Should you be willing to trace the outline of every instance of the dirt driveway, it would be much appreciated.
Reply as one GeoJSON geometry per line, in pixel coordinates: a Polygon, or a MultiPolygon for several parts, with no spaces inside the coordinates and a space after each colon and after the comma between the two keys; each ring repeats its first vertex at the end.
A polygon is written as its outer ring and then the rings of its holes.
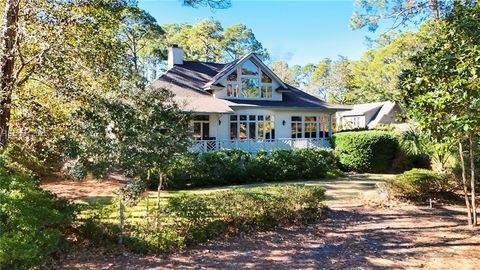
{"type": "Polygon", "coordinates": [[[403,205],[387,208],[370,207],[362,205],[360,197],[374,190],[375,184],[379,177],[371,176],[359,176],[352,181],[343,178],[328,194],[330,209],[325,212],[324,219],[307,227],[295,227],[281,228],[272,232],[262,232],[252,235],[242,235],[225,239],[220,239],[203,244],[189,250],[161,256],[148,255],[144,256],[123,252],[112,253],[94,249],[85,249],[81,251],[73,251],[56,264],[56,269],[457,269],[479,269],[480,261],[480,238],[477,231],[473,231],[465,226],[463,209],[459,206],[437,206],[432,209],[407,205],[403,205]],[[354,185],[359,185],[357,190],[352,189],[354,185]]]}

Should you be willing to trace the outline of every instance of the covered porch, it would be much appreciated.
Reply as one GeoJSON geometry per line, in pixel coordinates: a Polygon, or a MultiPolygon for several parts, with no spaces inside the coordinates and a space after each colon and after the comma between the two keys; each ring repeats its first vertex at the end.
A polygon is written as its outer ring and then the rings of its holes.
{"type": "Polygon", "coordinates": [[[258,139],[234,140],[194,140],[188,150],[190,152],[197,153],[230,149],[239,149],[247,152],[254,153],[262,150],[269,151],[276,149],[310,148],[330,148],[330,142],[328,138],[278,138],[280,139],[256,140],[258,139]]]}

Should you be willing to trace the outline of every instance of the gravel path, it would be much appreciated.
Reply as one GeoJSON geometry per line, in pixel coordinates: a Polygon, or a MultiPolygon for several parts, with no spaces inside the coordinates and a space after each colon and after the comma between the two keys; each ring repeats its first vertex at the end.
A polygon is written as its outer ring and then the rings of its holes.
{"type": "Polygon", "coordinates": [[[189,250],[162,256],[141,256],[128,253],[105,254],[98,250],[92,250],[69,253],[56,268],[61,269],[354,269],[477,269],[480,264],[480,237],[478,233],[464,226],[463,212],[457,207],[444,207],[431,209],[408,206],[393,209],[381,208],[353,207],[334,208],[325,212],[325,219],[306,227],[296,227],[282,228],[272,232],[261,232],[254,235],[242,235],[232,238],[220,239],[203,244],[189,250]]]}

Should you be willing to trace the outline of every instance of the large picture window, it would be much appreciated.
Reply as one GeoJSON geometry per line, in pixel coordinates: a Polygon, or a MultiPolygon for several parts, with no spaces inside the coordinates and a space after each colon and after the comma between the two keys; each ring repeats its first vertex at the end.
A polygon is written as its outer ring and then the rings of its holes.
{"type": "Polygon", "coordinates": [[[328,138],[330,135],[330,115],[321,115],[319,116],[303,116],[305,117],[297,116],[291,116],[291,138],[328,138]]]}
{"type": "Polygon", "coordinates": [[[252,61],[248,60],[238,69],[227,76],[227,96],[232,98],[261,99],[271,99],[273,96],[273,80],[254,63],[252,61]]]}
{"type": "Polygon", "coordinates": [[[275,138],[275,133],[274,120],[273,116],[267,115],[231,115],[230,118],[230,136],[231,140],[245,140],[249,139],[254,140],[269,140],[275,138]]]}

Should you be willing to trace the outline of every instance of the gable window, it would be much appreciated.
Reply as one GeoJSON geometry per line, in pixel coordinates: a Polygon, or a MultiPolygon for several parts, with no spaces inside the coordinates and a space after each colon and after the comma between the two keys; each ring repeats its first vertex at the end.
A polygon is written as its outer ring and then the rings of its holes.
{"type": "Polygon", "coordinates": [[[274,117],[270,115],[231,115],[230,118],[230,140],[266,140],[275,139],[274,117]]]}
{"type": "Polygon", "coordinates": [[[271,99],[273,96],[273,82],[272,78],[259,68],[255,63],[250,60],[248,60],[239,68],[231,74],[227,76],[227,96],[232,98],[261,99],[271,99]]]}
{"type": "Polygon", "coordinates": [[[231,82],[227,83],[227,96],[230,97],[238,97],[238,84],[234,83],[229,83],[231,82]]]}

